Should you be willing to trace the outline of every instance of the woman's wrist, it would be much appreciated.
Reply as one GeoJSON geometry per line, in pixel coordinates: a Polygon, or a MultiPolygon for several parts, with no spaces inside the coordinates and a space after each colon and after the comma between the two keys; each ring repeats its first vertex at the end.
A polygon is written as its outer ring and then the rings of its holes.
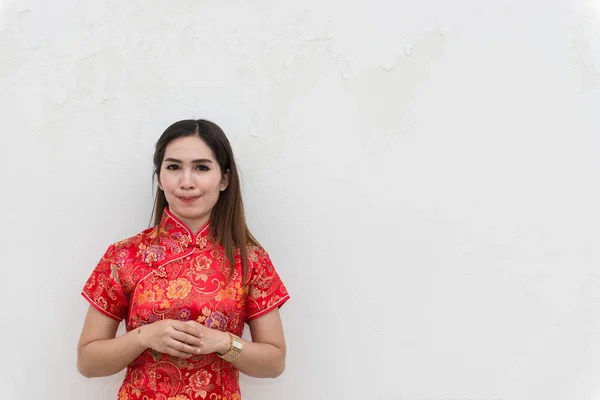
{"type": "Polygon", "coordinates": [[[136,345],[144,350],[148,348],[147,344],[145,342],[145,336],[143,332],[142,333],[143,327],[144,326],[141,326],[128,333],[132,336],[132,338],[136,345]]]}
{"type": "Polygon", "coordinates": [[[231,348],[231,335],[227,332],[222,332],[221,338],[217,349],[217,353],[221,355],[223,355],[229,352],[231,348]]]}

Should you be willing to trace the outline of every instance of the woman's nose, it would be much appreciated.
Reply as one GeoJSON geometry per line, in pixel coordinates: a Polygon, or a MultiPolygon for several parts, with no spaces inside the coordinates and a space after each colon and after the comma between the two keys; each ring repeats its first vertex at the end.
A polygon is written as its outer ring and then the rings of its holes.
{"type": "Polygon", "coordinates": [[[190,189],[194,188],[194,182],[192,178],[192,174],[191,171],[184,171],[181,176],[181,179],[180,186],[185,189],[190,189]]]}

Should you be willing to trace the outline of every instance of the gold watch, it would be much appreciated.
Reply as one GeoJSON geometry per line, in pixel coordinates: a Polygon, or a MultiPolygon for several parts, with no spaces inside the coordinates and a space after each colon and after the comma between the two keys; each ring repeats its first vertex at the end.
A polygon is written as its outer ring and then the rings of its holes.
{"type": "Polygon", "coordinates": [[[238,358],[241,354],[242,350],[242,342],[241,338],[233,334],[229,333],[230,337],[230,344],[229,351],[224,354],[217,353],[220,358],[226,361],[231,362],[238,358]]]}

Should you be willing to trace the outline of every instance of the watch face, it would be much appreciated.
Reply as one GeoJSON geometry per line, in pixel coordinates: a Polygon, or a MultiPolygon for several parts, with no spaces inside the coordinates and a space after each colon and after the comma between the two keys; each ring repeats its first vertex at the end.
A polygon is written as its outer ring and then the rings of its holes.
{"type": "Polygon", "coordinates": [[[233,341],[233,347],[238,350],[241,351],[242,349],[242,343],[240,339],[234,338],[233,341]]]}

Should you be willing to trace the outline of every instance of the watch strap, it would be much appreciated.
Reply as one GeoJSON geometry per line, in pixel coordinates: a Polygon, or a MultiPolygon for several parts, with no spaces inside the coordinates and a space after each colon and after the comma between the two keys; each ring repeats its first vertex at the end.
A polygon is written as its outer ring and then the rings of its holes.
{"type": "Polygon", "coordinates": [[[230,344],[229,351],[224,354],[217,353],[220,358],[226,361],[231,362],[238,358],[241,354],[242,350],[242,342],[241,338],[233,334],[229,333],[230,339],[230,344]]]}

